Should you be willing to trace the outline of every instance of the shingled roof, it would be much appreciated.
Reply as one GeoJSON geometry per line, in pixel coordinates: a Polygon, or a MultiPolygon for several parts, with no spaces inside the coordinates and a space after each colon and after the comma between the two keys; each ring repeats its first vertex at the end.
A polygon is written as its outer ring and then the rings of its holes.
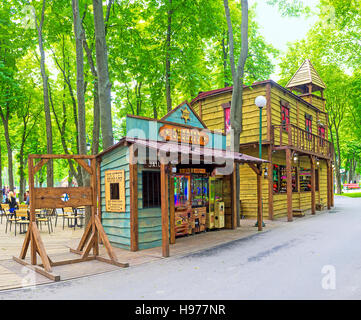
{"type": "Polygon", "coordinates": [[[287,82],[286,88],[293,89],[304,92],[307,92],[307,85],[312,84],[312,90],[315,91],[321,90],[326,88],[326,86],[317,72],[309,59],[306,59],[288,83],[287,82]]]}

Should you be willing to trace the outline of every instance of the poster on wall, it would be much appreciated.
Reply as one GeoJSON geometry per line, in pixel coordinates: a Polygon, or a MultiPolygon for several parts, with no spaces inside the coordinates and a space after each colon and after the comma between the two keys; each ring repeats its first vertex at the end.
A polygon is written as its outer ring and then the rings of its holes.
{"type": "Polygon", "coordinates": [[[106,211],[111,212],[126,212],[125,193],[125,170],[109,170],[105,172],[105,191],[106,207],[106,211]]]}

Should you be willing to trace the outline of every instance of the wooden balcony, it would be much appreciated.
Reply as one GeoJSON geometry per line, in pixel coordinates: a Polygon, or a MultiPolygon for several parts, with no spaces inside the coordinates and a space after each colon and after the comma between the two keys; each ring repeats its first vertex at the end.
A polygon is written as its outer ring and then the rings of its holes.
{"type": "Polygon", "coordinates": [[[302,153],[316,156],[320,158],[333,160],[334,148],[332,143],[325,139],[320,136],[310,133],[294,125],[290,124],[288,125],[273,125],[271,129],[271,142],[275,150],[280,150],[289,148],[302,154],[302,153]]]}

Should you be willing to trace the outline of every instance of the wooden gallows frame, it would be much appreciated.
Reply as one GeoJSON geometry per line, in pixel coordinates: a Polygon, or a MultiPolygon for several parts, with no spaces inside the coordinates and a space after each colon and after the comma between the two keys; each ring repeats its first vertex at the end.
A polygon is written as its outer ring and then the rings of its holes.
{"type": "Polygon", "coordinates": [[[97,182],[100,182],[100,169],[95,156],[81,155],[29,155],[28,160],[29,181],[30,217],[29,225],[19,257],[12,257],[15,261],[28,267],[54,281],[60,281],[60,276],[53,273],[52,267],[93,260],[97,260],[115,265],[121,267],[129,267],[128,263],[119,263],[101,223],[98,212],[97,196],[97,192],[100,192],[97,187],[97,182]],[[45,208],[54,209],[68,207],[78,207],[81,206],[91,206],[91,219],[86,227],[77,249],[70,249],[70,252],[78,254],[82,257],[77,259],[53,262],[47,254],[36,223],[35,214],[35,210],[45,208]],[[34,181],[35,174],[51,159],[67,159],[74,160],[83,168],[88,172],[91,178],[90,187],[59,187],[35,188],[34,181]],[[110,259],[104,258],[99,256],[99,237],[104,245],[110,259]],[[30,244],[30,251],[31,263],[28,263],[25,259],[30,244]],[[37,254],[40,256],[42,263],[37,265],[37,254]],[[38,163],[34,165],[34,159],[41,159],[38,163]],[[94,254],[89,255],[92,249],[94,254]],[[67,201],[63,200],[65,195],[67,201]]]}

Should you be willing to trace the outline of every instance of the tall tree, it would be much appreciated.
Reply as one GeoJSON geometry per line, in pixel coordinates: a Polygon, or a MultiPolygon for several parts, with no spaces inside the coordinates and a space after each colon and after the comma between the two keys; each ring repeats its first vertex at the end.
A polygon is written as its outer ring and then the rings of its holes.
{"type": "Polygon", "coordinates": [[[96,44],[96,61],[98,77],[98,92],[100,109],[101,127],[103,146],[104,150],[113,144],[113,130],[112,123],[111,100],[111,83],[109,79],[108,64],[108,57],[106,41],[102,1],[100,0],[93,0],[94,20],[94,25],[96,44]]]}
{"type": "MultiPolygon", "coordinates": [[[[53,138],[52,129],[50,108],[48,88],[48,77],[46,71],[45,60],[45,56],[43,36],[43,30],[46,4],[46,0],[43,0],[40,18],[37,17],[35,10],[34,11],[35,19],[35,23],[38,34],[38,46],[40,53],[40,66],[41,74],[43,82],[43,97],[44,109],[46,124],[47,148],[47,153],[52,155],[53,151],[53,138]]],[[[51,159],[47,164],[47,187],[53,187],[54,181],[53,163],[51,159]]]]}
{"type": "MultiPolygon", "coordinates": [[[[241,51],[237,65],[235,65],[234,46],[234,40],[232,24],[228,0],[224,0],[224,6],[228,29],[229,39],[229,53],[230,65],[232,73],[233,88],[231,104],[231,114],[232,142],[234,151],[239,152],[240,148],[240,137],[242,130],[242,107],[243,99],[242,100],[245,65],[248,53],[248,0],[241,0],[242,11],[241,34],[241,51]]],[[[239,164],[236,164],[236,188],[237,220],[237,226],[240,226],[240,209],[239,205],[240,201],[240,187],[239,164]]]]}

